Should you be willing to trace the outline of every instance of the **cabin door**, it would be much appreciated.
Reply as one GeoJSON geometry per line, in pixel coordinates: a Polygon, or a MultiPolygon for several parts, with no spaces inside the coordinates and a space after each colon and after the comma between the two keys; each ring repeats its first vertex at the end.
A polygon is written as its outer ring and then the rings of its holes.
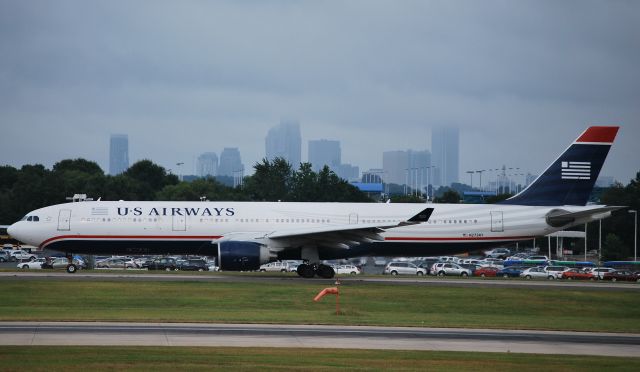
{"type": "Polygon", "coordinates": [[[69,231],[70,229],[70,224],[71,210],[67,209],[63,209],[59,211],[58,228],[59,231],[69,231]]]}
{"type": "Polygon", "coordinates": [[[173,231],[186,231],[186,218],[185,216],[177,215],[173,215],[172,225],[173,231]]]}
{"type": "Polygon", "coordinates": [[[492,211],[491,214],[491,231],[494,232],[502,232],[504,231],[503,220],[503,212],[501,211],[492,211]]]}

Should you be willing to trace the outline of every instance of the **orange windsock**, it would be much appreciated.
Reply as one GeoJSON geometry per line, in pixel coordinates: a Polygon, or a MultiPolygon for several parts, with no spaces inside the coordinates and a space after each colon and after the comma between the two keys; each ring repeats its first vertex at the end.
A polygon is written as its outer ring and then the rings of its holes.
{"type": "Polygon", "coordinates": [[[324,296],[328,294],[339,294],[339,291],[337,287],[328,287],[330,288],[326,288],[319,292],[317,296],[314,299],[314,301],[318,301],[324,296]]]}

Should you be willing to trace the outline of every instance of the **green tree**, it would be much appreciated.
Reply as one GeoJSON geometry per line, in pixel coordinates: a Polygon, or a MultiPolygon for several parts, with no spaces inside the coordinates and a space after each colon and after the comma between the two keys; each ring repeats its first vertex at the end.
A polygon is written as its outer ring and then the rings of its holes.
{"type": "Polygon", "coordinates": [[[453,203],[455,204],[460,203],[461,198],[459,193],[452,189],[448,189],[450,190],[445,191],[443,195],[439,197],[434,198],[434,202],[437,203],[453,203]]]}
{"type": "Polygon", "coordinates": [[[292,185],[293,176],[293,172],[290,164],[282,158],[277,158],[271,161],[265,158],[262,162],[254,164],[254,173],[251,177],[247,177],[244,188],[251,200],[264,201],[276,201],[280,200],[284,201],[289,199],[292,185]]]}

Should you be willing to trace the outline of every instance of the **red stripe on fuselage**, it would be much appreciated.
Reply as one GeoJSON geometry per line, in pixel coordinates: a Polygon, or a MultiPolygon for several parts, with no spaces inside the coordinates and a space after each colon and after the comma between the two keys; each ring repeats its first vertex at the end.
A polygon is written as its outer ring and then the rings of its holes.
{"type": "Polygon", "coordinates": [[[578,143],[582,142],[599,143],[612,143],[614,140],[619,129],[619,127],[615,126],[594,126],[589,128],[575,141],[578,143]]]}
{"type": "Polygon", "coordinates": [[[42,242],[39,247],[42,248],[50,243],[54,241],[71,239],[76,240],[88,239],[107,240],[111,239],[118,240],[134,239],[139,240],[212,240],[221,238],[223,236],[151,236],[129,235],[118,236],[110,235],[65,235],[61,236],[53,237],[42,242]]]}
{"type": "Polygon", "coordinates": [[[508,237],[385,237],[385,241],[489,241],[493,240],[500,241],[504,241],[533,239],[535,237],[529,236],[512,236],[508,237]]]}

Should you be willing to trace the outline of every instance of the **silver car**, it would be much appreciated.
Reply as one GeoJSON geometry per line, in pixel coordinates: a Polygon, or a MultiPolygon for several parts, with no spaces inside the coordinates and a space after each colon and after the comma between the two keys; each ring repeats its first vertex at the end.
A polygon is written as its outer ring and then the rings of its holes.
{"type": "Polygon", "coordinates": [[[437,263],[432,266],[432,274],[440,276],[451,275],[466,277],[472,275],[472,271],[457,264],[453,263],[437,263]]]}
{"type": "Polygon", "coordinates": [[[415,264],[407,262],[391,262],[386,265],[384,269],[383,274],[397,275],[416,275],[421,276],[426,275],[426,270],[415,265],[415,264]]]}
{"type": "Polygon", "coordinates": [[[519,276],[527,279],[531,279],[538,278],[545,279],[547,278],[549,274],[541,267],[532,267],[523,271],[519,276]]]}

